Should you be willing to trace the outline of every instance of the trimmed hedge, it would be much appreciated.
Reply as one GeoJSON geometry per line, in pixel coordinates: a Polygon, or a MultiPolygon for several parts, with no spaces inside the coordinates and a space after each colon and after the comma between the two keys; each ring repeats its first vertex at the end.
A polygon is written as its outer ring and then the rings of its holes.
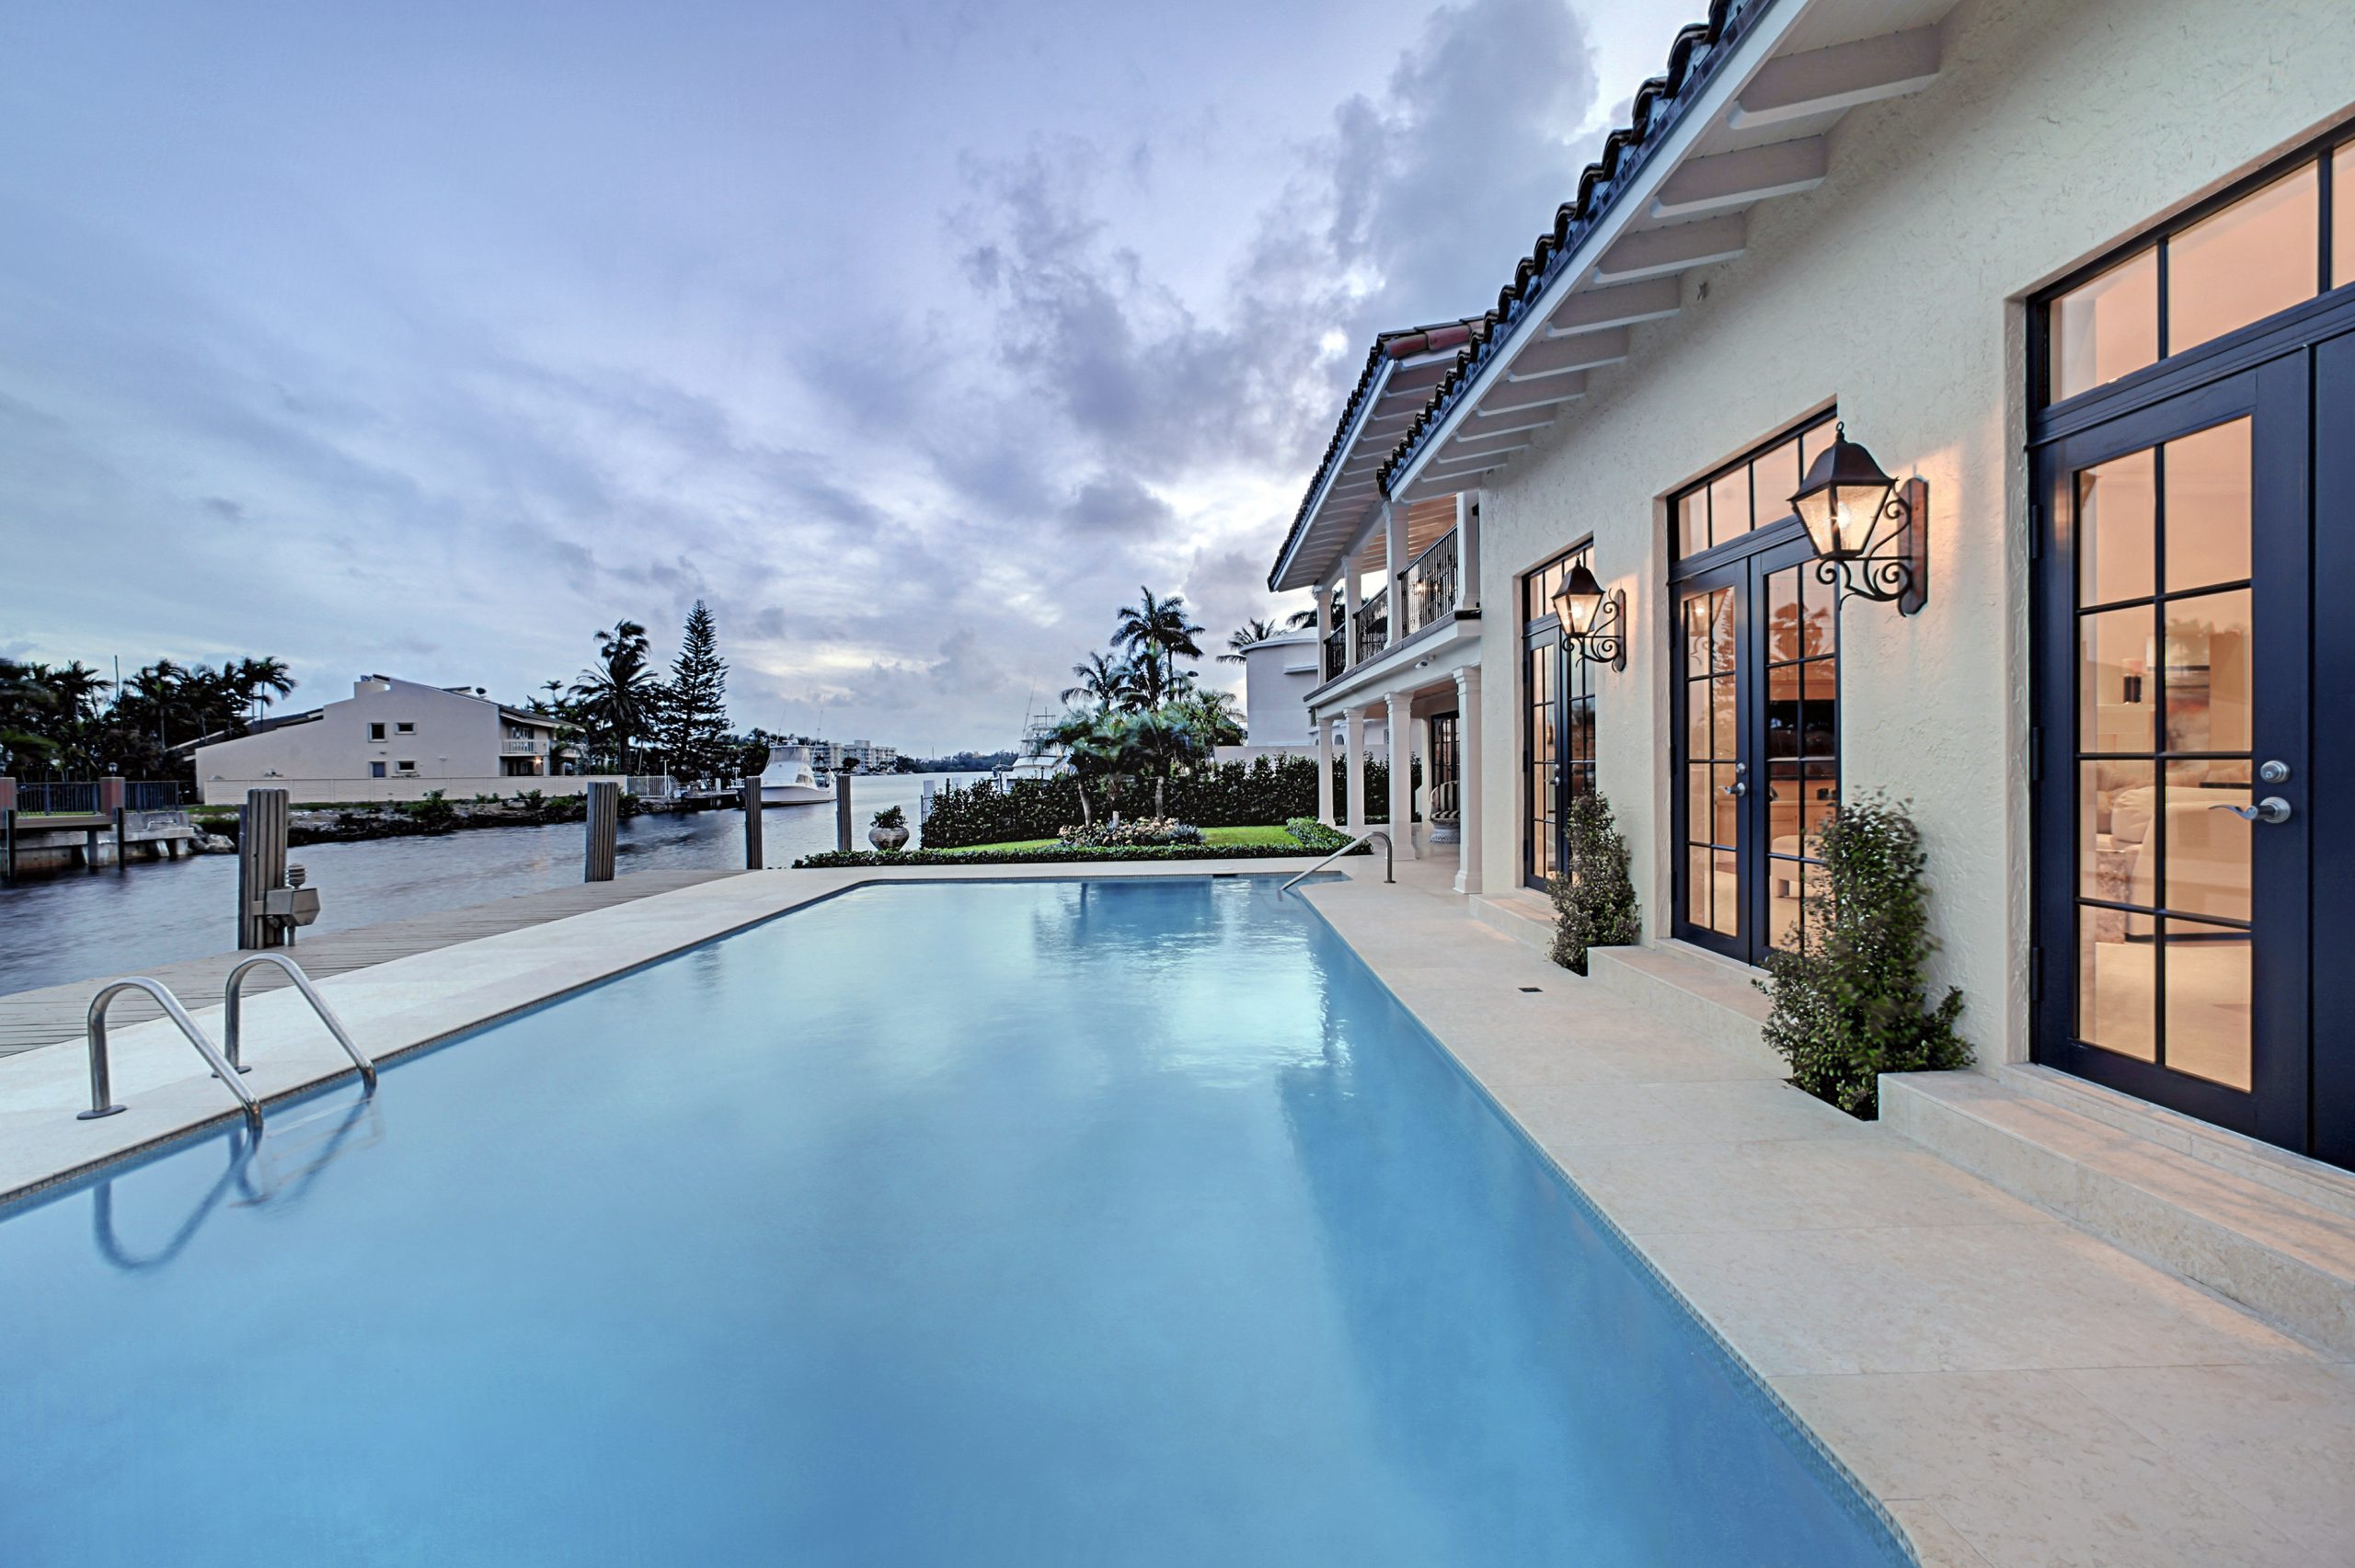
{"type": "MultiPolygon", "coordinates": [[[[1167,816],[1201,827],[1277,826],[1297,818],[1313,818],[1317,812],[1316,763],[1310,756],[1289,756],[1210,764],[1168,781],[1166,800],[1167,816]]],[[[1044,779],[1015,779],[1003,791],[988,781],[941,791],[922,828],[925,847],[941,849],[1056,837],[1062,829],[1082,821],[1077,781],[1064,774],[1044,779]]],[[[1387,807],[1388,772],[1386,762],[1370,759],[1366,764],[1369,797],[1387,807]]],[[[1118,804],[1128,816],[1151,809],[1151,784],[1132,784],[1118,804]]],[[[1347,784],[1344,760],[1335,758],[1336,809],[1347,818],[1347,784]]],[[[1090,791],[1089,805],[1097,818],[1108,815],[1102,790],[1090,791]]],[[[1414,764],[1416,783],[1420,783],[1420,761],[1414,764]]]]}
{"type": "MultiPolygon", "coordinates": [[[[1205,845],[1117,846],[1074,849],[1056,847],[1023,850],[955,851],[922,848],[889,853],[872,851],[826,852],[799,858],[793,863],[793,869],[831,869],[914,865],[937,866],[1162,861],[1199,861],[1311,857],[1331,853],[1330,850],[1273,844],[1205,845]]],[[[1353,853],[1371,853],[1370,846],[1360,846],[1353,853]]]]}

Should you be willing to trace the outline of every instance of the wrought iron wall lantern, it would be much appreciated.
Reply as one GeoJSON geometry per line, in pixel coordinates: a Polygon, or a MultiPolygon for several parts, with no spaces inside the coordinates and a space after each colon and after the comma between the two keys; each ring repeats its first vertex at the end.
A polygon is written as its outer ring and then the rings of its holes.
{"type": "Polygon", "coordinates": [[[1589,659],[1623,672],[1626,665],[1625,589],[1604,590],[1584,559],[1575,565],[1551,600],[1567,637],[1578,646],[1589,659]]]}
{"type": "Polygon", "coordinates": [[[1901,485],[1880,468],[1866,447],[1846,440],[1843,422],[1831,447],[1817,458],[1791,502],[1817,550],[1816,578],[1841,594],[1896,604],[1901,616],[1917,613],[1926,601],[1928,497],[1927,483],[1916,477],[1901,485]]]}

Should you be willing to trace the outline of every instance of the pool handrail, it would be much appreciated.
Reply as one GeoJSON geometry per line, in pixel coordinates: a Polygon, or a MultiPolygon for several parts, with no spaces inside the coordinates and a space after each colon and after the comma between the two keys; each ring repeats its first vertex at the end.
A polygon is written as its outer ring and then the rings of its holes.
{"type": "Polygon", "coordinates": [[[86,1023],[92,1096],[91,1109],[76,1114],[76,1119],[94,1119],[118,1114],[128,1106],[112,1103],[106,1015],[113,999],[128,990],[143,990],[155,1000],[236,1097],[257,1131],[263,1123],[262,1107],[239,1079],[236,1070],[206,1036],[169,989],[151,978],[133,976],[112,981],[100,990],[91,1001],[86,1023]]]}
{"type": "Polygon", "coordinates": [[[293,959],[277,952],[260,952],[243,960],[228,973],[224,990],[224,1030],[227,1063],[239,1071],[245,1070],[240,1056],[241,987],[247,973],[260,965],[274,964],[285,971],[299,992],[306,1000],[358,1069],[367,1087],[372,1091],[377,1083],[377,1070],[372,1059],[362,1052],[302,967],[293,959]]]}
{"type": "Polygon", "coordinates": [[[1383,830],[1371,830],[1359,835],[1307,869],[1291,878],[1279,889],[1280,893],[1289,891],[1296,885],[1348,853],[1377,838],[1382,840],[1385,856],[1385,884],[1395,883],[1395,852],[1391,836],[1383,830]]]}

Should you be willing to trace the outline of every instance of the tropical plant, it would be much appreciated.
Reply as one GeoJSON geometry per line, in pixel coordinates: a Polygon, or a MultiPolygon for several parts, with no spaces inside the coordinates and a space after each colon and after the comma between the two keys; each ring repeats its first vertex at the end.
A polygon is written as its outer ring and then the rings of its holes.
{"type": "Polygon", "coordinates": [[[1129,706],[1136,688],[1134,671],[1129,662],[1097,652],[1087,655],[1083,662],[1071,667],[1079,683],[1063,690],[1059,698],[1067,704],[1093,703],[1099,713],[1129,706]]]}
{"type": "Polygon", "coordinates": [[[1629,871],[1630,851],[1616,826],[1606,798],[1596,793],[1574,795],[1565,814],[1566,864],[1561,873],[1550,879],[1548,888],[1558,917],[1550,956],[1553,961],[1582,976],[1588,973],[1588,951],[1594,946],[1630,945],[1640,941],[1640,910],[1629,871]]]}
{"type": "Polygon", "coordinates": [[[895,803],[872,814],[871,826],[889,830],[904,828],[906,824],[903,806],[895,803]]]}
{"type": "Polygon", "coordinates": [[[1208,841],[1202,829],[1166,818],[1158,817],[1083,826],[1065,826],[1059,830],[1058,842],[1068,847],[1088,847],[1157,845],[1200,845],[1208,841]]]}
{"type": "MultiPolygon", "coordinates": [[[[1257,616],[1230,634],[1227,643],[1228,651],[1217,656],[1220,661],[1239,664],[1246,662],[1244,650],[1253,645],[1281,635],[1282,629],[1275,621],[1257,616]]],[[[1315,620],[1312,612],[1309,619],[1315,620]]]]}
{"type": "Polygon", "coordinates": [[[1182,595],[1161,598],[1141,586],[1138,604],[1119,609],[1112,645],[1126,650],[1136,667],[1141,690],[1138,706],[1147,710],[1159,707],[1177,687],[1178,657],[1200,658],[1202,653],[1195,639],[1205,628],[1191,622],[1182,595]]]}
{"type": "Polygon", "coordinates": [[[1191,692],[1169,704],[1169,708],[1195,731],[1205,747],[1242,744],[1246,734],[1235,694],[1222,689],[1205,688],[1191,692]]]}
{"type": "Polygon", "coordinates": [[[1878,1078],[1880,1073],[1950,1070],[1970,1065],[1973,1052],[1954,1027],[1964,1007],[1960,990],[1951,989],[1932,1006],[1924,969],[1937,946],[1929,930],[1926,854],[1920,833],[1905,807],[1878,797],[1836,807],[1817,841],[1824,875],[1809,876],[1803,911],[1780,950],[1769,955],[1765,989],[1773,1002],[1763,1038],[1792,1064],[1792,1083],[1864,1120],[1878,1115],[1878,1078]]]}
{"type": "Polygon", "coordinates": [[[643,624],[624,619],[610,631],[597,631],[598,663],[581,673],[569,690],[589,729],[590,749],[626,773],[632,771],[636,742],[652,729],[661,710],[661,686],[648,666],[649,643],[643,624]]]}

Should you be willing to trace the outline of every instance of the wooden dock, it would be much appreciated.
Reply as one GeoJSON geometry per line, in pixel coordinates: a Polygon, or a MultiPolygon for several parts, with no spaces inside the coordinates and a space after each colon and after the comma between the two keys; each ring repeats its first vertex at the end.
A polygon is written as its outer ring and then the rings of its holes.
{"type": "MultiPolygon", "coordinates": [[[[316,979],[740,874],[732,871],[672,870],[638,872],[601,883],[587,883],[363,927],[309,935],[284,951],[316,979]]],[[[103,977],[0,996],[0,1057],[85,1036],[88,1002],[111,977],[103,977]]],[[[191,1011],[218,1004],[228,971],[247,954],[233,952],[154,967],[137,972],[165,983],[191,1011]]],[[[109,1022],[126,1024],[162,1016],[160,1010],[143,993],[119,997],[109,1013],[109,1022]]],[[[291,982],[270,965],[249,974],[243,989],[249,995],[278,989],[291,982]]]]}

